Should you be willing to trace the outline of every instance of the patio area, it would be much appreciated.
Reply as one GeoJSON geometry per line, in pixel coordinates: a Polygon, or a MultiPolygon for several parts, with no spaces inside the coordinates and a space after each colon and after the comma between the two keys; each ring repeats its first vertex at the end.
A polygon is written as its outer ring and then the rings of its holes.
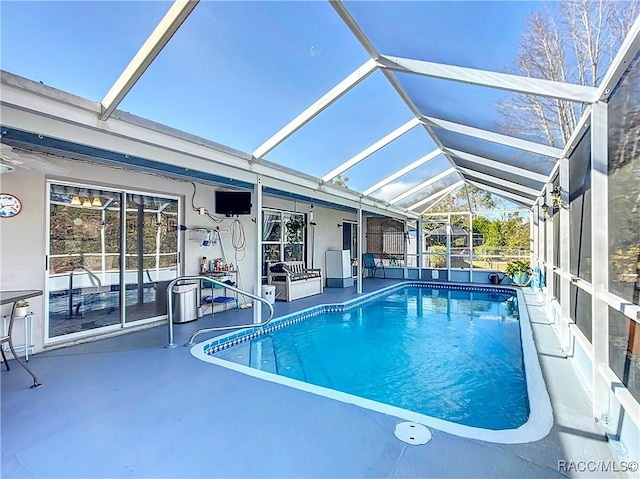
{"type": "MultiPolygon", "coordinates": [[[[399,419],[240,374],[196,360],[186,348],[165,349],[168,328],[162,326],[34,355],[29,362],[44,386],[29,390],[30,378],[11,360],[12,371],[2,371],[2,477],[180,477],[567,477],[617,477],[612,444],[592,418],[591,404],[579,378],[560,348],[552,326],[546,320],[540,298],[530,289],[524,290],[542,369],[552,402],[555,421],[551,433],[542,440],[528,444],[504,445],[466,439],[434,430],[432,442],[422,446],[410,446],[399,441],[392,432],[399,419]],[[585,473],[565,469],[580,462],[597,461],[612,465],[609,472],[585,473]]],[[[237,310],[175,326],[176,344],[184,344],[192,330],[202,327],[251,321],[251,310],[237,310]]],[[[345,301],[356,295],[354,288],[326,289],[325,293],[290,303],[276,302],[276,317],[317,304],[345,301]]],[[[398,281],[377,279],[364,281],[364,292],[371,292],[398,281]]]]}
{"type": "MultiPolygon", "coordinates": [[[[3,342],[26,353],[42,387],[30,390],[31,379],[13,358],[1,373],[2,477],[637,477],[640,454],[640,1],[588,1],[249,2],[188,0],[125,2],[2,2],[0,68],[0,286],[3,342]],[[457,436],[459,430],[420,415],[433,431],[432,442],[412,447],[395,438],[398,409],[374,411],[263,380],[196,359],[187,347],[168,348],[166,293],[184,318],[194,319],[204,303],[217,315],[175,326],[175,344],[182,345],[196,328],[259,323],[274,274],[280,273],[276,317],[321,304],[336,304],[402,281],[424,281],[474,290],[476,285],[522,286],[538,351],[533,352],[528,328],[521,357],[489,364],[486,394],[475,414],[495,419],[502,407],[511,420],[535,412],[542,383],[534,358],[540,363],[555,415],[550,434],[548,402],[534,443],[499,444],[482,435],[457,436]],[[518,377],[521,416],[505,400],[508,380],[518,377]],[[188,285],[180,292],[167,286],[180,277],[202,282],[199,293],[188,285]],[[532,386],[526,404],[520,375],[503,365],[521,365],[532,386]]],[[[436,375],[411,383],[411,393],[460,406],[468,399],[435,387],[445,373],[469,370],[494,357],[492,347],[480,342],[476,356],[452,355],[459,343],[426,344],[445,328],[449,315],[411,348],[386,319],[400,315],[374,305],[367,321],[381,313],[381,348],[368,341],[312,345],[338,366],[366,359],[370,369],[357,375],[371,385],[395,376],[376,361],[393,357],[399,371],[410,361],[436,375]],[[433,368],[420,356],[424,351],[445,361],[433,368]],[[398,347],[384,350],[389,338],[402,338],[398,347]]],[[[406,310],[425,303],[405,295],[406,310]]],[[[458,389],[467,392],[473,380],[463,379],[458,389]]],[[[517,346],[515,312],[509,322],[517,346]]],[[[471,327],[481,323],[469,306],[471,327]]],[[[299,358],[296,344],[282,349],[299,358]]],[[[331,327],[322,334],[337,339],[331,327]]]]}

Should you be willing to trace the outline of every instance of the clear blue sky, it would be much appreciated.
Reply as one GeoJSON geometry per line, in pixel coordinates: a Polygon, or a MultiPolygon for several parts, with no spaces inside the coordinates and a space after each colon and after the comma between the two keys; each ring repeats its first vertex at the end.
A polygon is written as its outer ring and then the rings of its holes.
{"type": "MultiPolygon", "coordinates": [[[[369,58],[328,2],[224,2],[202,1],[121,105],[121,109],[239,149],[250,152],[369,58]]],[[[1,1],[1,68],[5,70],[99,102],[169,7],[170,2],[1,1]]],[[[524,22],[533,9],[543,6],[538,2],[347,2],[347,7],[381,53],[478,68],[501,71],[513,64],[524,22]]],[[[413,117],[411,112],[378,71],[266,157],[271,160],[319,177],[413,117]]],[[[490,127],[495,115],[494,101],[504,93],[406,75],[398,77],[424,113],[444,116],[467,124],[490,127]]],[[[347,172],[350,187],[361,190],[435,148],[421,127],[372,157],[370,161],[347,172]]],[[[408,178],[402,183],[409,186],[422,178],[408,178]]]]}

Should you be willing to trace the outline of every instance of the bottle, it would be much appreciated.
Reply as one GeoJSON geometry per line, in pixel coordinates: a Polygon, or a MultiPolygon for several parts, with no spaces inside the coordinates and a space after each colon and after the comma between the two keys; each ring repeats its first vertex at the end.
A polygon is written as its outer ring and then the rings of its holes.
{"type": "Polygon", "coordinates": [[[207,261],[206,257],[203,257],[201,263],[201,268],[200,273],[202,274],[206,274],[207,272],[207,261]]]}

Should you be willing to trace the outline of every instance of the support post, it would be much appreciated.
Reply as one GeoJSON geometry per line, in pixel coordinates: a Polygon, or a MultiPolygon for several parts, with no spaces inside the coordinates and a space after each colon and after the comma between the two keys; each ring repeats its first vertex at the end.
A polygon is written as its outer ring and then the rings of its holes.
{"type": "Polygon", "coordinates": [[[447,214],[446,234],[446,259],[447,277],[447,281],[451,282],[451,239],[452,233],[451,218],[451,214],[447,214]]]}
{"type": "MultiPolygon", "coordinates": [[[[256,225],[255,246],[255,258],[254,263],[255,267],[254,282],[255,286],[254,293],[257,296],[261,296],[262,278],[262,233],[263,229],[262,210],[262,186],[261,177],[257,176],[256,184],[254,186],[255,221],[256,225]]],[[[262,310],[261,303],[254,299],[253,306],[253,324],[262,323],[262,310]]]]}
{"type": "Polygon", "coordinates": [[[420,216],[417,221],[417,229],[416,233],[417,241],[417,253],[418,279],[422,281],[423,257],[423,229],[422,216],[420,216]]]}
{"type": "Polygon", "coordinates": [[[531,262],[532,268],[534,264],[539,265],[539,235],[538,229],[539,225],[539,199],[533,206],[530,212],[530,238],[531,262]]]}
{"type": "Polygon", "coordinates": [[[470,210],[469,215],[469,236],[470,258],[469,256],[470,264],[470,276],[469,281],[473,284],[473,278],[474,268],[473,264],[474,252],[473,237],[474,239],[473,228],[473,214],[470,210]]]}
{"type": "Polygon", "coordinates": [[[570,280],[568,275],[570,271],[570,248],[569,237],[570,227],[569,200],[568,196],[569,186],[569,170],[570,166],[568,158],[561,158],[559,171],[560,181],[561,195],[559,215],[560,225],[560,239],[559,243],[560,253],[560,266],[561,270],[560,281],[560,304],[561,318],[559,331],[561,347],[566,351],[571,350],[571,335],[569,330],[570,316],[570,280]]]}
{"type": "Polygon", "coordinates": [[[591,140],[591,178],[592,266],[592,283],[593,287],[592,302],[592,334],[593,356],[592,378],[593,384],[593,396],[592,400],[594,417],[598,420],[609,416],[609,391],[607,383],[600,373],[600,367],[607,368],[609,359],[609,321],[607,304],[600,299],[600,294],[608,291],[608,204],[608,117],[607,104],[603,102],[597,102],[592,105],[591,140]]]}
{"type": "MultiPolygon", "coordinates": [[[[546,284],[545,305],[547,317],[551,318],[551,323],[555,323],[555,316],[553,304],[555,277],[553,264],[554,260],[554,252],[553,243],[554,237],[553,226],[553,222],[550,215],[547,212],[545,232],[546,250],[546,284]]],[[[551,191],[553,188],[553,183],[547,183],[545,194],[546,199],[545,204],[550,205],[551,203],[551,191]]]]}
{"type": "Polygon", "coordinates": [[[357,294],[362,294],[363,290],[362,277],[363,263],[362,265],[363,251],[363,228],[362,205],[360,202],[357,212],[357,279],[357,294]]]}
{"type": "Polygon", "coordinates": [[[403,279],[408,279],[408,254],[409,238],[408,223],[406,217],[403,222],[404,240],[403,269],[403,279]]]}

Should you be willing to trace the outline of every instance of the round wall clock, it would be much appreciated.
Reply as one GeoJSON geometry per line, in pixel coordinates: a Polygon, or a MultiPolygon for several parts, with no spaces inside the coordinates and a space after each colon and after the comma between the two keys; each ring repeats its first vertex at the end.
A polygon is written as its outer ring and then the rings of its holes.
{"type": "Polygon", "coordinates": [[[13,217],[20,213],[22,209],[22,204],[20,200],[14,195],[7,193],[0,193],[0,218],[4,218],[13,217]]]}

